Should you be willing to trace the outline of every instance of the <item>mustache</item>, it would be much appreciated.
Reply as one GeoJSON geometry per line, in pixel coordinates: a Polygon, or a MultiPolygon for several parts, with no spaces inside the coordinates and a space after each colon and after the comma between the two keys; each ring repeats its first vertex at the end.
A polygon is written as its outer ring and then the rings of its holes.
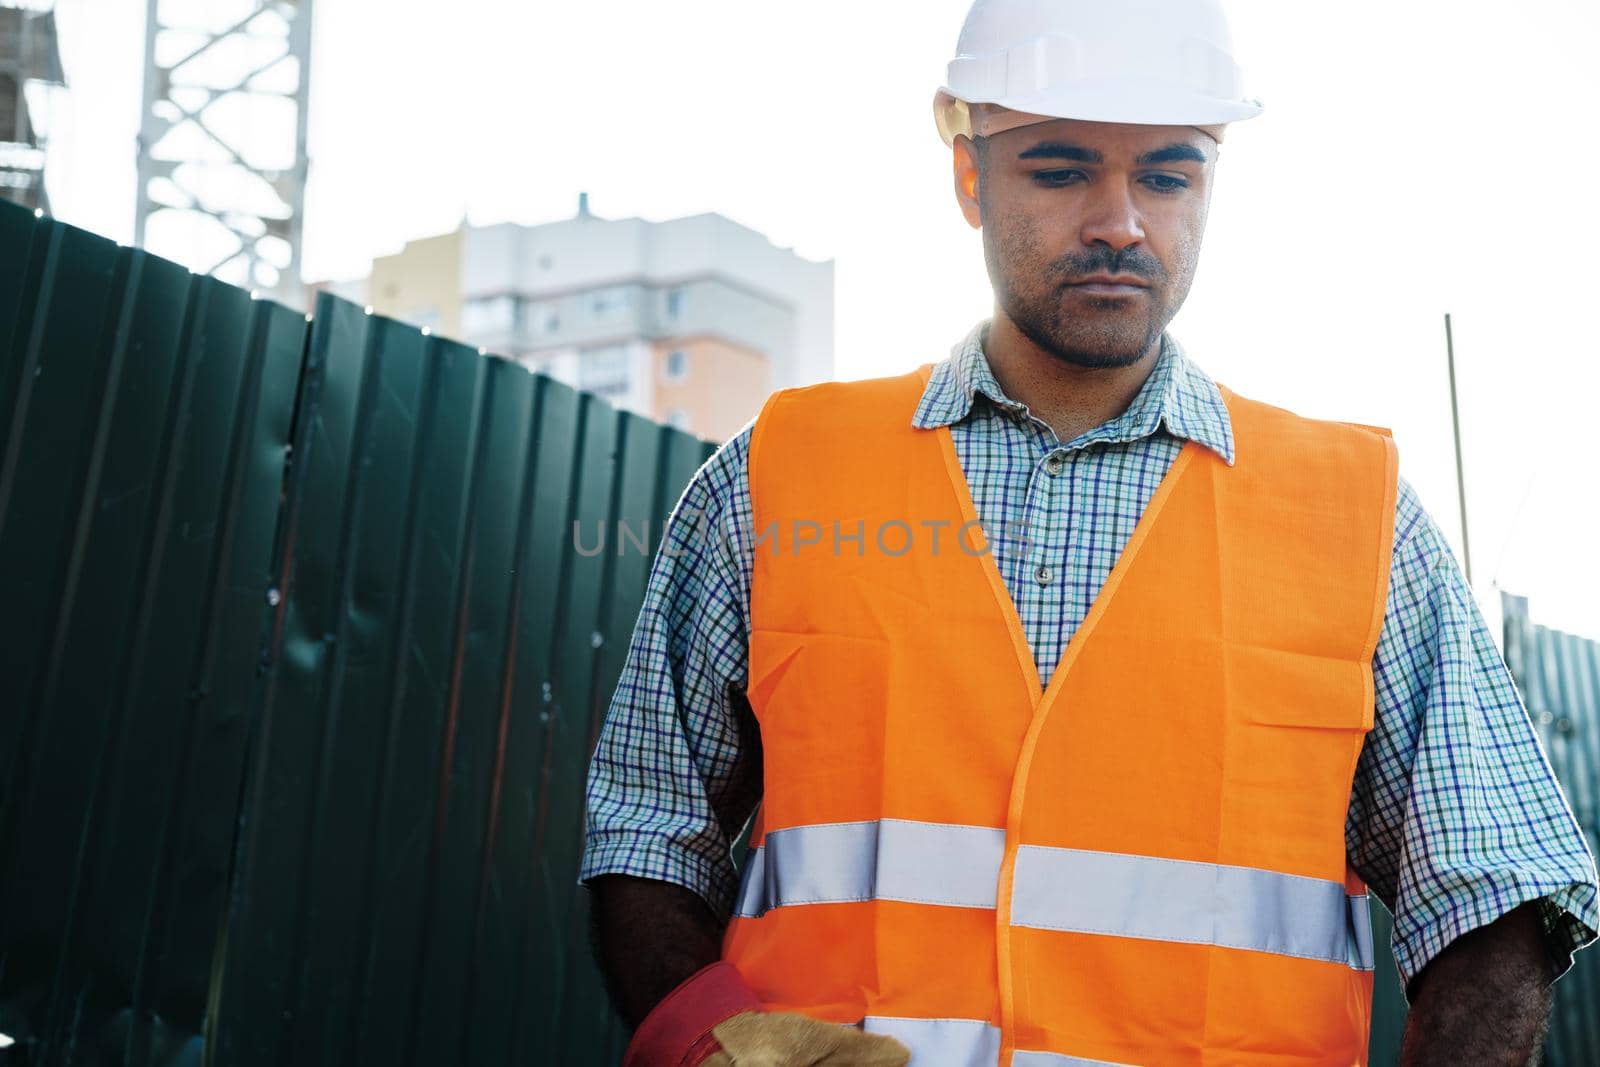
{"type": "Polygon", "coordinates": [[[1080,253],[1075,252],[1061,257],[1052,264],[1052,268],[1067,279],[1061,284],[1067,284],[1078,278],[1098,274],[1133,274],[1153,284],[1165,281],[1165,272],[1159,260],[1139,246],[1131,246],[1118,251],[1102,248],[1080,253]]]}

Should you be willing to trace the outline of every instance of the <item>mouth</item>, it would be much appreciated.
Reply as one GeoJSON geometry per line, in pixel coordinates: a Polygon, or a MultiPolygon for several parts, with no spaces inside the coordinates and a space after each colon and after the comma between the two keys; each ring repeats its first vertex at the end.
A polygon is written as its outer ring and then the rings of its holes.
{"type": "Polygon", "coordinates": [[[1095,276],[1078,283],[1068,283],[1064,288],[1087,294],[1105,297],[1132,297],[1148,291],[1148,285],[1131,276],[1095,276]]]}

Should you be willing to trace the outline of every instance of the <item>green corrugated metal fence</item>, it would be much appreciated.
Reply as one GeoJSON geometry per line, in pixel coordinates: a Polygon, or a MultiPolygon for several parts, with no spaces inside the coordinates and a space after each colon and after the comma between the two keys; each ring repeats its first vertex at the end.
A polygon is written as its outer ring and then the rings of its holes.
{"type": "Polygon", "coordinates": [[[313,320],[172,264],[0,203],[0,988],[0,1031],[18,1040],[0,1061],[45,1064],[592,1063],[617,1059],[624,1040],[588,955],[584,896],[576,888],[585,765],[642,598],[650,557],[631,543],[618,552],[617,523],[656,539],[664,516],[712,446],[515,366],[323,296],[313,320]],[[576,551],[574,521],[588,547],[606,531],[606,552],[576,551]]]}
{"type": "Polygon", "coordinates": [[[1373,1067],[1393,1067],[1398,1061],[1408,1005],[1405,1000],[1391,946],[1392,915],[1374,896],[1369,896],[1369,910],[1372,920],[1375,954],[1373,1014],[1369,1042],[1369,1064],[1373,1067]]]}
{"type": "Polygon", "coordinates": [[[219,921],[225,910],[236,805],[255,707],[267,571],[305,324],[302,317],[176,267],[5,204],[0,209],[0,654],[0,1030],[18,1040],[10,1059],[28,1063],[194,1062],[219,921]]]}
{"type": "MultiPolygon", "coordinates": [[[[1502,594],[1506,662],[1516,679],[1528,711],[1591,849],[1600,855],[1600,643],[1530,623],[1527,598],[1502,594]]],[[[1575,955],[1572,970],[1558,981],[1545,1061],[1548,1067],[1589,1067],[1600,1062],[1600,948],[1586,948],[1575,955]]]]}

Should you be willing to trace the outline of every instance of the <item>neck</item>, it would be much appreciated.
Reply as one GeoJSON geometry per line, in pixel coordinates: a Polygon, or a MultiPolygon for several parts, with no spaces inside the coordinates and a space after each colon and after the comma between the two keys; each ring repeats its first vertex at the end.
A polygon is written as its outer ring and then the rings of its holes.
{"type": "Polygon", "coordinates": [[[1064,361],[1034,344],[997,306],[984,345],[984,355],[998,384],[1007,396],[1026,405],[1031,413],[1046,423],[1063,444],[1123,413],[1131,404],[1155,366],[1161,347],[1159,337],[1137,361],[1125,366],[1101,368],[1084,367],[1064,361]]]}

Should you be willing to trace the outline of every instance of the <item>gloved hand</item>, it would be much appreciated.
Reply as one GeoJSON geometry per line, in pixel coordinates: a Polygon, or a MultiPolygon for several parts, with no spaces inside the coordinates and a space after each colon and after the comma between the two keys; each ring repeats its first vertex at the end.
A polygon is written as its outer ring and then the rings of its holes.
{"type": "Polygon", "coordinates": [[[767,1011],[730,962],[719,961],[702,968],[674,989],[641,1021],[624,1055],[624,1067],[875,1067],[904,1067],[911,1055],[902,1043],[887,1035],[871,1034],[847,1025],[821,1021],[795,1013],[767,1011]]]}
{"type": "Polygon", "coordinates": [[[710,1033],[722,1047],[703,1062],[705,1067],[890,1067],[905,1067],[911,1054],[903,1044],[889,1035],[869,1033],[851,1026],[814,1019],[801,1014],[784,1012],[744,1011],[715,1026],[710,1033]]]}

